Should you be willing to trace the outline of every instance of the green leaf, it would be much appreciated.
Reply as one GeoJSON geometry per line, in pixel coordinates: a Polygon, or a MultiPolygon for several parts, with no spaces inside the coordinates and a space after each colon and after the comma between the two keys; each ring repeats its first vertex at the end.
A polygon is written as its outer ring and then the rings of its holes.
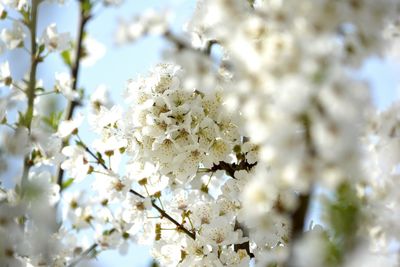
{"type": "Polygon", "coordinates": [[[8,14],[7,11],[3,10],[0,16],[0,19],[4,20],[5,19],[6,19],[8,14]]]}
{"type": "Polygon", "coordinates": [[[87,31],[83,31],[82,35],[82,39],[85,40],[86,39],[88,35],[87,31]]]}
{"type": "Polygon", "coordinates": [[[81,2],[81,6],[83,13],[87,15],[88,13],[89,15],[91,10],[93,6],[93,5],[90,0],[84,0],[81,2]]]}
{"type": "Polygon", "coordinates": [[[109,236],[110,235],[117,230],[115,228],[111,228],[113,229],[105,230],[103,232],[104,237],[105,236],[109,236]]]}
{"type": "Polygon", "coordinates": [[[41,152],[39,151],[41,150],[38,150],[34,149],[31,154],[31,160],[34,161],[38,158],[41,158],[42,156],[41,152]]]}
{"type": "Polygon", "coordinates": [[[359,213],[359,201],[356,196],[356,194],[351,186],[347,184],[343,184],[337,189],[336,196],[336,201],[332,202],[329,207],[329,221],[330,225],[333,229],[338,237],[343,238],[350,236],[356,232],[357,226],[357,221],[359,213]]]}
{"type": "Polygon", "coordinates": [[[67,188],[72,185],[73,181],[74,183],[74,178],[69,178],[68,180],[63,182],[61,187],[62,189],[63,190],[67,188]]]}
{"type": "Polygon", "coordinates": [[[69,66],[72,66],[71,54],[69,50],[64,50],[66,51],[61,52],[61,56],[65,64],[69,66]]]}
{"type": "Polygon", "coordinates": [[[340,266],[343,259],[343,255],[339,244],[330,239],[328,235],[326,233],[325,237],[326,235],[325,243],[326,241],[325,263],[325,266],[340,266]]]}
{"type": "Polygon", "coordinates": [[[55,131],[57,131],[59,123],[60,123],[63,113],[64,112],[61,111],[57,112],[53,112],[47,117],[43,117],[42,120],[50,127],[55,131]]]}
{"type": "Polygon", "coordinates": [[[248,2],[252,8],[253,6],[254,8],[254,4],[255,0],[248,0],[248,2]]]}
{"type": "Polygon", "coordinates": [[[18,120],[17,124],[18,126],[22,126],[25,125],[24,122],[24,114],[20,111],[18,111],[18,120]]]}
{"type": "Polygon", "coordinates": [[[27,25],[29,25],[30,21],[30,14],[31,12],[30,7],[26,10],[24,9],[20,10],[20,12],[23,18],[24,23],[27,25]]]}
{"type": "Polygon", "coordinates": [[[333,199],[329,200],[326,204],[325,215],[325,221],[328,228],[330,237],[327,238],[326,265],[329,266],[337,266],[341,265],[344,255],[355,245],[357,229],[361,219],[360,200],[357,195],[353,186],[348,183],[343,183],[337,188],[333,199]]]}
{"type": "Polygon", "coordinates": [[[79,88],[77,91],[79,94],[80,99],[83,99],[85,95],[84,92],[85,92],[84,88],[79,88]]]}
{"type": "Polygon", "coordinates": [[[45,49],[45,45],[43,44],[41,44],[38,49],[38,54],[40,55],[45,49]]]}

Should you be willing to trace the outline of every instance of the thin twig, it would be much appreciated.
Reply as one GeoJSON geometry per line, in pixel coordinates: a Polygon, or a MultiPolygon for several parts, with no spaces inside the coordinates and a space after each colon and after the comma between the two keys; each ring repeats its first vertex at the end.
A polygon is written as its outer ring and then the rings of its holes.
{"type": "Polygon", "coordinates": [[[83,147],[87,153],[88,153],[95,159],[97,163],[101,165],[105,170],[110,170],[110,168],[105,165],[104,160],[101,159],[95,154],[82,142],[81,141],[80,145],[83,146],[83,147]]]}
{"type": "Polygon", "coordinates": [[[57,93],[59,92],[53,91],[49,91],[45,92],[36,94],[36,97],[48,95],[57,93]]]}
{"type": "MultiPolygon", "coordinates": [[[[177,229],[184,232],[186,234],[194,240],[196,236],[194,232],[192,232],[187,229],[173,218],[161,208],[153,201],[152,200],[152,205],[161,215],[161,216],[166,218],[171,222],[176,225],[177,229]]],[[[144,196],[132,189],[131,188],[129,192],[143,199],[145,198],[144,196]]]]}
{"type": "Polygon", "coordinates": [[[94,243],[96,244],[93,244],[80,255],[78,259],[75,260],[68,265],[68,267],[72,267],[76,266],[79,262],[87,257],[98,245],[98,244],[94,243]]]}
{"type": "MultiPolygon", "coordinates": [[[[188,235],[188,236],[194,240],[196,236],[195,232],[192,232],[187,229],[181,224],[178,222],[172,217],[164,210],[155,203],[155,199],[151,201],[153,207],[159,212],[162,217],[167,219],[171,222],[176,225],[177,229],[178,230],[183,232],[188,235]]],[[[106,170],[110,169],[105,165],[103,161],[97,157],[95,153],[88,148],[83,142],[79,143],[84,146],[85,150],[93,157],[94,157],[99,164],[106,170]]],[[[130,188],[129,192],[137,196],[142,199],[145,199],[145,196],[130,188]]]]}

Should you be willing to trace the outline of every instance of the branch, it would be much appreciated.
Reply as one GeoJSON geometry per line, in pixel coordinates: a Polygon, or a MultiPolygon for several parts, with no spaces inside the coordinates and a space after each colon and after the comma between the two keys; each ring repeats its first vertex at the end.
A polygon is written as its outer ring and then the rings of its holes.
{"type": "Polygon", "coordinates": [[[296,210],[292,213],[291,218],[292,223],[291,234],[291,239],[295,239],[302,234],[304,227],[306,217],[310,200],[310,195],[308,194],[303,194],[298,197],[300,203],[299,204],[296,210]]]}
{"type": "MultiPolygon", "coordinates": [[[[188,235],[188,236],[194,240],[196,236],[195,232],[192,232],[187,229],[166,212],[165,210],[160,207],[152,200],[151,202],[153,207],[160,213],[161,217],[164,217],[174,224],[177,228],[178,231],[181,231],[188,235]]],[[[95,153],[88,148],[83,142],[78,143],[83,146],[88,153],[106,170],[110,170],[109,169],[102,160],[97,157],[95,153]]],[[[143,195],[132,189],[130,189],[129,192],[141,198],[142,199],[146,199],[143,195]]]]}
{"type": "Polygon", "coordinates": [[[212,47],[213,45],[218,44],[218,40],[212,40],[208,41],[204,49],[198,49],[193,47],[192,45],[181,39],[170,31],[169,30],[164,33],[164,37],[175,45],[178,51],[184,50],[185,49],[193,51],[197,53],[202,54],[208,57],[210,56],[212,47]]]}
{"type": "MultiPolygon", "coordinates": [[[[76,46],[77,46],[76,50],[75,61],[71,69],[71,77],[73,81],[72,88],[73,92],[77,90],[79,70],[82,57],[83,53],[83,41],[84,37],[85,27],[87,23],[92,17],[84,8],[84,1],[80,0],[80,19],[78,33],[78,38],[76,46]]],[[[78,104],[78,102],[68,100],[67,105],[65,111],[63,120],[70,120],[73,116],[75,108],[78,104]]],[[[59,165],[56,174],[57,179],[57,183],[60,187],[60,192],[62,189],[62,183],[64,172],[59,165]]],[[[68,139],[63,142],[63,147],[67,145],[69,140],[68,139]]]]}
{"type": "Polygon", "coordinates": [[[292,240],[292,244],[290,246],[290,250],[288,259],[286,261],[283,266],[286,267],[294,267],[296,266],[293,247],[293,243],[302,235],[304,227],[305,219],[307,214],[308,208],[310,201],[310,195],[308,194],[304,194],[299,196],[299,201],[300,201],[299,205],[295,211],[291,214],[292,227],[290,235],[290,239],[292,240]]]}
{"type": "MultiPolygon", "coordinates": [[[[24,119],[25,125],[28,129],[30,133],[33,115],[35,95],[36,79],[37,66],[40,61],[37,49],[36,37],[37,29],[37,18],[38,8],[40,1],[38,0],[32,0],[31,15],[28,27],[31,37],[31,59],[29,80],[28,87],[26,93],[28,100],[28,104],[24,119]]],[[[22,178],[22,185],[27,179],[29,174],[29,170],[32,165],[29,154],[24,157],[23,175],[22,178]]]]}
{"type": "MultiPolygon", "coordinates": [[[[171,222],[176,225],[177,229],[184,232],[186,234],[191,238],[194,240],[195,240],[195,233],[190,231],[183,226],[183,225],[178,222],[173,218],[164,210],[157,205],[154,201],[152,201],[152,205],[161,215],[161,216],[166,218],[171,222]]],[[[131,188],[129,192],[143,199],[145,198],[144,196],[132,189],[131,188]]]]}
{"type": "MultiPolygon", "coordinates": [[[[72,90],[77,90],[78,78],[81,60],[83,55],[83,40],[85,31],[84,30],[87,23],[92,17],[92,16],[85,11],[83,7],[83,3],[84,2],[80,1],[80,19],[78,37],[76,53],[75,58],[75,62],[71,69],[71,75],[73,82],[72,86],[72,90]]],[[[65,113],[65,120],[69,120],[72,118],[74,110],[78,102],[74,101],[68,101],[68,104],[65,113]]]]}
{"type": "Polygon", "coordinates": [[[208,55],[211,55],[211,51],[213,46],[216,44],[218,44],[218,41],[216,40],[209,40],[209,42],[208,40],[204,49],[204,53],[208,55]]]}
{"type": "Polygon", "coordinates": [[[237,171],[244,170],[248,171],[252,169],[257,163],[253,163],[251,164],[246,161],[247,160],[243,160],[238,163],[240,164],[232,163],[228,163],[221,161],[217,164],[213,164],[213,167],[209,170],[212,172],[219,171],[217,170],[222,170],[226,172],[226,174],[230,176],[234,179],[237,179],[234,177],[234,173],[237,171]]]}
{"type": "MultiPolygon", "coordinates": [[[[233,244],[234,250],[236,252],[241,249],[243,249],[246,251],[250,258],[254,258],[255,256],[250,250],[250,242],[248,241],[245,242],[240,244],[233,244]]],[[[244,237],[249,237],[248,230],[245,226],[241,224],[236,220],[234,229],[235,231],[239,229],[242,231],[244,237]]]]}
{"type": "MultiPolygon", "coordinates": [[[[300,194],[298,198],[299,204],[295,211],[291,214],[292,230],[291,228],[290,238],[292,241],[292,243],[302,235],[304,227],[306,217],[310,203],[311,199],[311,194],[312,190],[310,190],[309,193],[300,194]]],[[[310,116],[306,113],[299,116],[299,119],[302,124],[304,128],[304,138],[307,150],[307,157],[306,161],[311,162],[318,157],[318,153],[313,140],[311,129],[311,124],[312,122],[310,116]]],[[[284,265],[286,267],[290,267],[294,266],[294,258],[293,243],[290,248],[289,258],[287,260],[284,265]]]]}
{"type": "Polygon", "coordinates": [[[95,160],[96,158],[97,163],[101,165],[104,169],[109,170],[111,169],[109,168],[105,165],[104,160],[103,160],[94,154],[85,144],[81,143],[79,144],[84,147],[85,151],[89,153],[95,160]]]}

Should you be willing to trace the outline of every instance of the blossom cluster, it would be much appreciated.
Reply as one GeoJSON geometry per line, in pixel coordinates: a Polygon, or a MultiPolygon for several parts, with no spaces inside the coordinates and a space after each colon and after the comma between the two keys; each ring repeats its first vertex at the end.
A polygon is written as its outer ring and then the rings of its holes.
{"type": "MultiPolygon", "coordinates": [[[[241,208],[240,189],[246,182],[248,173],[257,162],[257,148],[244,140],[241,136],[233,115],[226,110],[218,91],[204,92],[197,90],[190,92],[182,88],[180,77],[185,74],[179,67],[169,64],[163,64],[155,67],[148,77],[142,77],[128,82],[125,94],[128,108],[124,114],[119,107],[100,105],[99,109],[94,111],[90,118],[93,129],[99,134],[99,139],[93,140],[93,147],[110,158],[110,166],[90,166],[87,153],[80,144],[64,148],[63,152],[68,158],[64,167],[75,179],[82,174],[73,170],[87,170],[83,173],[93,172],[95,176],[93,187],[103,205],[102,209],[110,209],[113,204],[118,203],[121,208],[121,221],[125,226],[126,235],[140,243],[153,244],[153,255],[164,265],[178,265],[185,266],[223,264],[230,266],[248,265],[250,258],[245,248],[235,250],[235,246],[248,242],[249,238],[243,234],[238,217],[241,208]],[[126,175],[122,175],[119,160],[121,154],[127,155],[126,175]],[[227,170],[223,166],[235,166],[235,170],[227,170]],[[228,180],[226,175],[232,175],[228,180]]],[[[93,212],[72,219],[74,226],[90,227],[88,223],[79,224],[78,220],[84,220],[90,215],[90,226],[105,220],[115,226],[111,229],[117,229],[114,220],[107,217],[106,213],[93,212]],[[104,214],[108,219],[102,218],[104,214]]],[[[120,248],[124,244],[100,241],[106,248],[120,248]]],[[[109,231],[103,231],[103,238],[108,238],[109,231]]],[[[118,230],[114,230],[113,234],[118,235],[125,233],[118,230]]],[[[77,206],[69,211],[77,215],[77,206]]],[[[77,127],[72,126],[70,132],[77,127]]]]}
{"type": "Polygon", "coordinates": [[[370,57],[383,56],[395,57],[399,42],[400,3],[396,0],[311,0],[295,1],[273,0],[200,0],[185,29],[187,34],[177,34],[169,25],[169,13],[146,12],[119,25],[116,38],[118,43],[132,42],[151,34],[161,35],[170,44],[164,54],[165,62],[157,65],[146,75],[127,81],[123,103],[114,103],[105,86],[100,86],[88,97],[79,86],[79,66],[90,65],[105,53],[104,47],[87,35],[87,23],[96,16],[97,5],[114,6],[121,4],[120,0],[78,0],[80,20],[76,40],[67,32],[59,31],[55,22],[45,26],[42,34],[37,32],[41,0],[2,0],[0,4],[1,23],[0,52],[23,51],[31,64],[23,80],[13,73],[14,61],[4,61],[0,63],[0,228],[0,266],[75,266],[105,250],[114,249],[125,255],[131,242],[150,245],[153,258],[163,266],[397,266],[400,237],[398,184],[400,153],[399,104],[395,103],[386,110],[378,111],[371,102],[371,87],[356,74],[370,57]],[[61,55],[68,72],[51,73],[55,83],[45,87],[38,76],[38,66],[50,56],[61,55]],[[45,98],[49,95],[60,96],[66,104],[65,110],[48,110],[45,98]],[[84,124],[86,120],[96,137],[87,142],[84,124]],[[322,221],[321,225],[307,224],[310,218],[322,221]],[[315,205],[322,207],[317,215],[310,212],[315,205]],[[88,103],[89,110],[75,110],[88,103]]]}
{"type": "Polygon", "coordinates": [[[210,168],[221,161],[230,163],[233,159],[229,157],[233,150],[234,146],[240,144],[240,136],[237,124],[233,121],[234,116],[224,110],[221,96],[218,91],[206,92],[195,90],[191,92],[183,90],[180,83],[179,74],[180,70],[173,66],[169,65],[156,67],[150,77],[130,82],[126,94],[131,108],[124,117],[125,125],[125,135],[130,146],[129,151],[138,154],[131,159],[135,162],[147,162],[157,165],[159,172],[164,175],[168,175],[171,179],[171,183],[185,184],[196,174],[199,167],[210,168]]]}

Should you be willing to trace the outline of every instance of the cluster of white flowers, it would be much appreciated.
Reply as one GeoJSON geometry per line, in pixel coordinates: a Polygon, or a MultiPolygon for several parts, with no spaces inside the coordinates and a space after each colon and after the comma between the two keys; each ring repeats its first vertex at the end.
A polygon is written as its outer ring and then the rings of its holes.
{"type": "MultiPolygon", "coordinates": [[[[148,77],[140,77],[134,81],[129,81],[125,95],[129,107],[125,113],[120,107],[109,105],[102,86],[93,97],[93,113],[89,118],[94,131],[99,134],[99,138],[93,141],[98,164],[90,163],[90,155],[82,143],[65,147],[62,152],[68,158],[61,167],[78,181],[90,172],[95,175],[93,189],[98,198],[97,205],[102,211],[93,212],[93,204],[81,206],[84,201],[68,200],[69,219],[76,228],[85,228],[95,225],[101,234],[98,238],[102,248],[118,248],[122,252],[126,251],[127,240],[133,238],[142,243],[153,244],[153,255],[164,265],[193,266],[194,262],[200,266],[206,265],[247,266],[251,257],[246,251],[249,238],[243,234],[245,227],[238,220],[241,207],[240,192],[257,160],[257,148],[244,140],[239,133],[239,118],[225,109],[219,92],[194,90],[190,92],[182,88],[180,79],[185,71],[171,64],[163,64],[155,67],[148,77]],[[124,176],[120,163],[121,155],[128,155],[124,176]],[[112,208],[116,203],[119,207],[116,211],[112,208]]],[[[75,134],[81,118],[70,122],[62,123],[60,127],[70,129],[59,132],[75,134]]],[[[275,239],[280,240],[286,231],[276,232],[275,239]]],[[[262,236],[275,234],[266,231],[262,236]]],[[[255,230],[251,234],[255,239],[255,230]]],[[[263,238],[258,234],[258,240],[263,238]]]]}
{"type": "MultiPolygon", "coordinates": [[[[188,26],[189,33],[193,35],[193,45],[180,40],[167,31],[162,34],[175,44],[176,49],[168,52],[167,57],[181,66],[185,72],[180,84],[190,93],[193,88],[210,89],[223,88],[221,98],[226,100],[227,107],[243,116],[244,127],[241,134],[250,138],[260,148],[258,164],[244,188],[243,195],[243,213],[251,223],[258,226],[258,234],[266,216],[275,217],[277,222],[286,225],[295,224],[290,220],[301,208],[302,196],[311,194],[316,186],[334,190],[349,183],[358,188],[370,176],[372,167],[367,168],[360,138],[365,133],[366,121],[372,110],[368,85],[355,77],[354,72],[371,56],[382,55],[387,46],[383,32],[389,24],[391,37],[396,37],[400,4],[392,0],[375,2],[366,0],[346,1],[228,1],[224,0],[210,1],[198,1],[198,7],[188,26]],[[214,51],[213,47],[222,48],[222,54],[214,51]]],[[[378,139],[385,143],[384,157],[390,160],[380,158],[377,162],[391,168],[397,167],[396,145],[388,145],[380,135],[378,139]]],[[[286,261],[286,257],[275,258],[263,251],[257,259],[265,263],[286,261]]],[[[373,174],[370,180],[381,184],[381,174],[373,174]]],[[[275,242],[277,250],[282,251],[281,243],[275,242]]],[[[376,188],[372,185],[364,186],[366,191],[376,188]]],[[[373,191],[382,199],[379,188],[373,191]]],[[[290,230],[288,238],[293,238],[294,230],[290,230]]],[[[380,227],[394,228],[379,222],[380,227]]],[[[387,117],[380,117],[377,121],[387,121],[387,117]]],[[[298,256],[285,251],[290,258],[298,256]]],[[[390,206],[389,213],[398,206],[390,206]]],[[[386,216],[376,216],[381,220],[385,220],[386,216]]],[[[388,114],[397,114],[392,109],[388,114]]],[[[296,224],[288,227],[296,229],[296,224]]],[[[378,213],[383,211],[377,208],[378,213]]]]}
{"type": "MultiPolygon", "coordinates": [[[[385,111],[376,112],[371,102],[368,84],[353,75],[369,57],[385,55],[386,49],[398,46],[400,3],[396,0],[313,0],[295,1],[273,0],[200,0],[187,28],[191,41],[174,33],[168,26],[167,15],[148,10],[130,22],[122,22],[117,33],[117,42],[135,41],[146,34],[160,34],[172,44],[164,54],[168,63],[157,64],[147,76],[128,81],[123,104],[113,103],[105,86],[99,86],[88,100],[78,88],[79,65],[91,65],[106,52],[103,46],[87,36],[86,23],[93,18],[93,7],[98,3],[108,6],[121,4],[121,0],[79,1],[82,17],[76,44],[68,33],[59,33],[55,22],[48,25],[40,37],[36,32],[41,0],[1,0],[0,17],[12,21],[0,32],[1,50],[23,50],[29,54],[30,68],[24,79],[16,78],[8,61],[0,62],[0,105],[0,175],[11,176],[0,183],[0,266],[73,266],[105,249],[117,249],[125,255],[131,242],[152,245],[152,256],[163,266],[352,266],[395,265],[399,255],[395,249],[400,241],[398,184],[400,155],[400,105],[395,104],[385,111]],[[61,55],[70,72],[54,73],[55,84],[45,89],[36,69],[50,53],[61,55]],[[67,104],[64,112],[47,112],[42,96],[62,93],[67,104]],[[306,225],[308,212],[315,202],[321,204],[323,225],[306,225]],[[96,137],[88,144],[82,131],[85,117],[96,137]],[[76,106],[90,102],[89,115],[73,113],[76,106]],[[18,173],[9,174],[8,170],[17,161],[22,166],[18,173]],[[319,191],[328,192],[322,202],[316,198],[319,191]]],[[[62,5],[64,0],[52,0],[62,5]]]]}
{"type": "MultiPolygon", "coordinates": [[[[247,134],[253,142],[261,144],[261,160],[268,166],[273,166],[269,176],[275,176],[281,186],[301,191],[308,191],[314,179],[318,178],[332,185],[337,185],[347,176],[357,176],[357,159],[358,149],[356,145],[359,131],[357,124],[361,123],[368,103],[368,91],[362,83],[356,81],[346,69],[359,66],[367,56],[380,53],[383,42],[376,33],[382,31],[385,21],[395,17],[398,7],[397,1],[342,1],[338,2],[326,1],[257,1],[251,6],[245,1],[201,1],[189,28],[206,40],[214,40],[224,48],[223,69],[225,65],[233,77],[224,86],[229,97],[238,99],[233,102],[233,109],[240,108],[246,122],[247,134]],[[239,18],[232,22],[231,17],[239,18]]],[[[186,60],[185,66],[193,63],[186,60]]]]}
{"type": "Polygon", "coordinates": [[[400,230],[396,223],[397,219],[400,215],[398,206],[399,198],[397,190],[399,173],[398,168],[400,161],[400,155],[398,149],[400,145],[399,134],[399,103],[395,103],[385,111],[377,113],[372,115],[369,121],[369,127],[363,140],[365,147],[365,168],[369,174],[364,181],[364,183],[359,186],[358,193],[363,200],[368,203],[365,208],[369,220],[364,226],[368,232],[369,238],[373,250],[382,253],[391,253],[389,242],[399,239],[400,230]]]}
{"type": "Polygon", "coordinates": [[[220,91],[204,92],[193,90],[192,92],[183,90],[179,78],[180,69],[171,65],[160,65],[153,70],[150,77],[138,79],[129,83],[126,95],[131,107],[124,116],[125,137],[129,145],[128,150],[137,155],[132,158],[132,162],[148,162],[155,165],[161,175],[166,175],[171,179],[170,184],[185,184],[195,176],[199,167],[210,168],[221,161],[230,162],[235,159],[231,156],[234,146],[240,143],[240,136],[238,127],[234,120],[234,114],[230,114],[224,109],[220,91]]]}

